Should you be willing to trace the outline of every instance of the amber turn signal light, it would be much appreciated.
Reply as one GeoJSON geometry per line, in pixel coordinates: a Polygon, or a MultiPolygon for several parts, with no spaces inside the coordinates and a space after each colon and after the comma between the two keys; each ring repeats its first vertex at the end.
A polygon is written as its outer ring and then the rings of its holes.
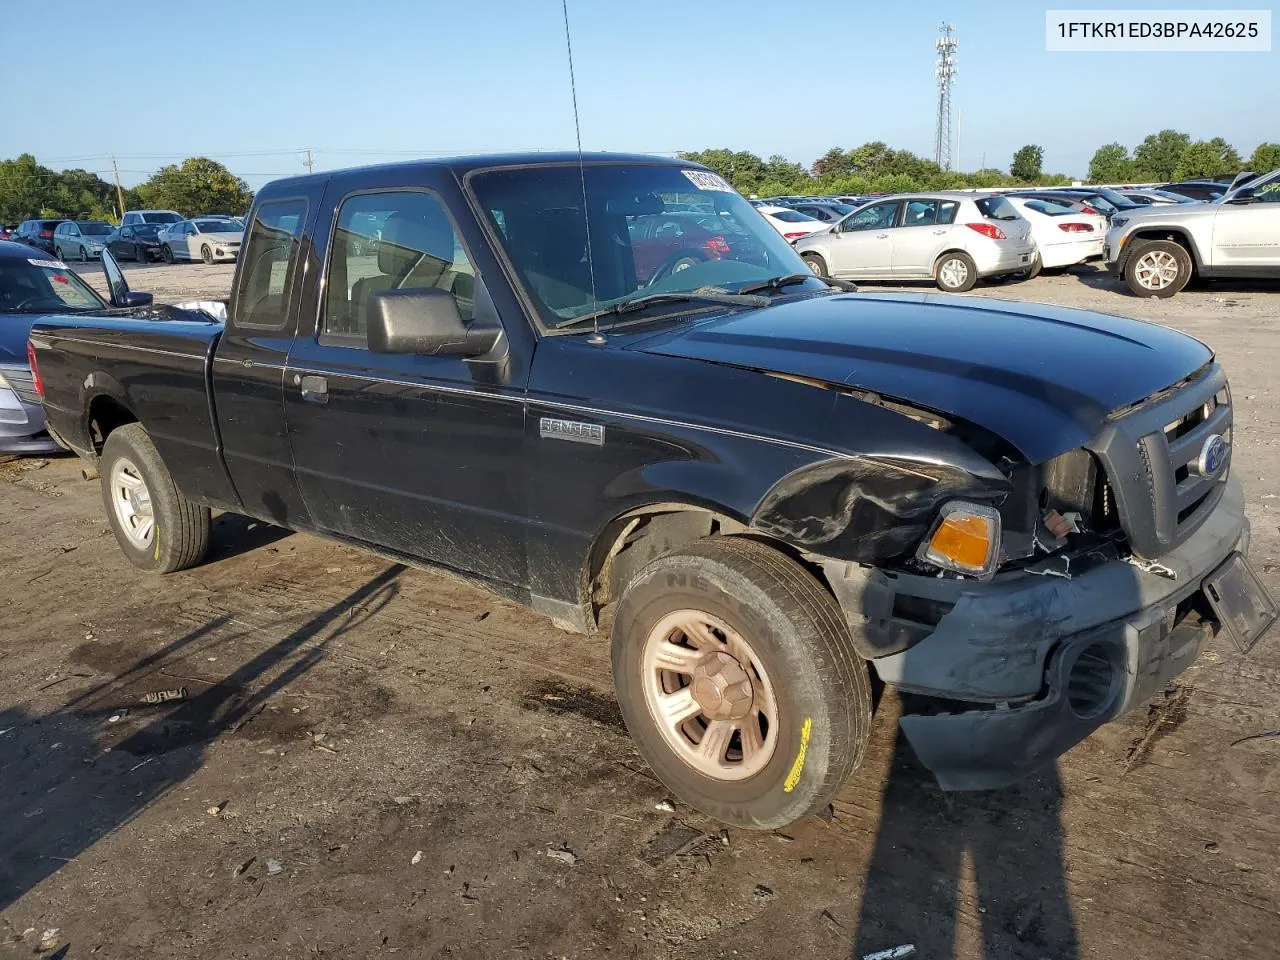
{"type": "Polygon", "coordinates": [[[917,554],[919,558],[942,568],[975,577],[987,577],[994,573],[1000,555],[1001,526],[999,513],[990,506],[959,501],[953,501],[943,506],[929,536],[922,544],[917,554]]]}

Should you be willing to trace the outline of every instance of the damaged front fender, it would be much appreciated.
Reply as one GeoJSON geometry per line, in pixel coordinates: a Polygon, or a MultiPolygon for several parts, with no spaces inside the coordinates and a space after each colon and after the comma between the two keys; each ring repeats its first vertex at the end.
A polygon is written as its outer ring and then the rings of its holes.
{"type": "Polygon", "coordinates": [[[926,534],[941,504],[958,498],[997,506],[1009,495],[1010,483],[998,472],[982,463],[971,470],[957,465],[917,461],[882,455],[862,455],[805,466],[781,479],[761,501],[751,518],[752,528],[828,558],[879,565],[908,555],[926,534]]]}

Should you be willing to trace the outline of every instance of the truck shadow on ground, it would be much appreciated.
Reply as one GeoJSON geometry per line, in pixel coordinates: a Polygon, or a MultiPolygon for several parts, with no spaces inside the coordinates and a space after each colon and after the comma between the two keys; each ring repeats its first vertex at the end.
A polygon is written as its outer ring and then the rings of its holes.
{"type": "Polygon", "coordinates": [[[214,684],[185,700],[139,707],[136,695],[128,697],[131,715],[151,710],[142,724],[120,721],[128,729],[113,737],[117,727],[108,725],[110,716],[122,715],[121,695],[181,656],[185,649],[231,623],[231,617],[219,617],[183,635],[105,683],[88,690],[60,708],[40,717],[14,707],[0,710],[0,855],[0,912],[46,879],[135,817],[201,767],[210,742],[250,720],[271,697],[321,662],[330,643],[378,614],[399,593],[398,579],[406,568],[395,564],[309,619],[214,684]]]}
{"type": "Polygon", "coordinates": [[[203,565],[214,563],[267,547],[293,535],[293,531],[258,520],[234,514],[223,514],[213,519],[209,551],[204,560],[203,565]]]}
{"type": "Polygon", "coordinates": [[[983,960],[1076,960],[1081,955],[1066,885],[1061,817],[1062,787],[1056,765],[1001,791],[943,792],[916,758],[899,731],[894,745],[892,763],[882,794],[881,818],[866,876],[852,958],[859,960],[868,954],[909,943],[916,945],[918,960],[939,960],[969,953],[968,945],[978,938],[983,960]],[[965,927],[978,929],[978,933],[957,933],[965,927]]]}

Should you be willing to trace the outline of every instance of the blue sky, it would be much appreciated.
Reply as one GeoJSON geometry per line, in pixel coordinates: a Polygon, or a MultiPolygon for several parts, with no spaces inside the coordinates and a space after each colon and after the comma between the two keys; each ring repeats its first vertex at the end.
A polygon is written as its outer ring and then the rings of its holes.
{"type": "MultiPolygon", "coordinates": [[[[573,146],[574,138],[560,0],[224,0],[210,5],[64,0],[55,7],[1,0],[9,68],[0,73],[0,158],[30,150],[46,165],[110,172],[110,154],[117,154],[126,186],[139,181],[161,164],[199,153],[219,159],[255,187],[276,176],[303,172],[304,148],[311,147],[316,169],[440,154],[573,146]],[[24,52],[44,49],[47,77],[34,85],[24,52]]],[[[1044,146],[1046,170],[1083,174],[1094,147],[1117,139],[1131,146],[1148,133],[1171,126],[1203,139],[1222,135],[1247,155],[1259,140],[1280,140],[1280,120],[1272,101],[1280,82],[1280,54],[1050,54],[1044,50],[1044,5],[970,3],[737,0],[708,5],[679,0],[569,0],[584,148],[662,152],[722,145],[809,162],[833,145],[849,147],[874,139],[931,156],[934,110],[933,39],[943,17],[958,25],[959,51],[960,167],[1008,166],[1014,149],[1029,141],[1044,146]]],[[[1125,8],[1161,7],[1127,0],[1125,8]]]]}

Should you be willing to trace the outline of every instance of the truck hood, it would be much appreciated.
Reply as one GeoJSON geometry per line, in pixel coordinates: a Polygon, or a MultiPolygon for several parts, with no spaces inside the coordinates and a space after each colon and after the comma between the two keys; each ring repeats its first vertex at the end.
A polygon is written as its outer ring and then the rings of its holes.
{"type": "Polygon", "coordinates": [[[1173,204],[1153,205],[1132,210],[1120,211],[1114,218],[1126,218],[1126,226],[1135,223],[1153,223],[1175,225],[1186,222],[1190,219],[1214,216],[1222,207],[1218,202],[1200,202],[1192,204],[1173,204]]]}
{"type": "Polygon", "coordinates": [[[1083,445],[1099,432],[1108,413],[1177,383],[1211,360],[1212,352],[1199,341],[1163,327],[1114,316],[1047,305],[930,293],[859,293],[809,298],[692,324],[635,343],[632,348],[655,354],[746,367],[874,392],[977,424],[1008,441],[1035,464],[1083,445]]]}

